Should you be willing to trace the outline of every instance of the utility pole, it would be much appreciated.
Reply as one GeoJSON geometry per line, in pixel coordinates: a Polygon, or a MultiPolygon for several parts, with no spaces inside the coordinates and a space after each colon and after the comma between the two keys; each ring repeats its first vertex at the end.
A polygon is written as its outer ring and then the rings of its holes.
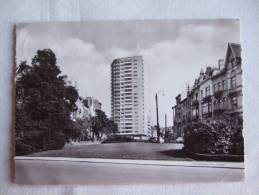
{"type": "Polygon", "coordinates": [[[156,110],[157,124],[157,142],[160,143],[160,132],[159,121],[158,106],[158,99],[157,92],[155,96],[156,104],[156,110]]]}
{"type": "Polygon", "coordinates": [[[165,114],[165,125],[164,138],[165,143],[166,142],[168,137],[169,131],[168,133],[167,122],[167,114],[165,114]]]}
{"type": "Polygon", "coordinates": [[[165,114],[165,128],[167,128],[167,114],[165,114]]]}

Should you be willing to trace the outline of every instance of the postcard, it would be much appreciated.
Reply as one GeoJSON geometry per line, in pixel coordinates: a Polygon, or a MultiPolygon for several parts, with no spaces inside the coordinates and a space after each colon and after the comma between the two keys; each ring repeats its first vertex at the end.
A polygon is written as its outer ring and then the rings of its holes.
{"type": "Polygon", "coordinates": [[[37,23],[23,23],[15,25],[15,125],[14,129],[15,149],[15,184],[107,184],[170,183],[242,181],[244,177],[244,160],[242,82],[242,63],[240,39],[240,27],[238,19],[204,19],[200,20],[157,20],[111,21],[61,22],[37,23]]]}

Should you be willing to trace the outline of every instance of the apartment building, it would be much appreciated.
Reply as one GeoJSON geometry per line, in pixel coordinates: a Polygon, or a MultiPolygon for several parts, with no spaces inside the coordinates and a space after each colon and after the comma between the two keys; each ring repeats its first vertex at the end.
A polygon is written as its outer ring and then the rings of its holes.
{"type": "Polygon", "coordinates": [[[111,106],[112,110],[111,114],[114,121],[118,126],[119,135],[128,135],[140,138],[148,134],[146,126],[144,100],[144,69],[143,60],[141,56],[135,56],[131,57],[119,58],[114,60],[111,65],[111,106]]]}
{"type": "Polygon", "coordinates": [[[198,78],[195,79],[192,89],[188,90],[186,98],[181,99],[181,95],[176,96],[176,104],[173,108],[174,114],[174,128],[177,133],[177,136],[182,136],[184,126],[189,122],[195,120],[206,120],[214,118],[219,116],[224,113],[229,114],[236,114],[242,116],[242,87],[241,48],[240,44],[233,43],[229,43],[227,49],[226,55],[224,61],[223,59],[219,59],[217,67],[212,67],[208,66],[205,71],[201,70],[198,78]]]}
{"type": "Polygon", "coordinates": [[[102,104],[96,99],[93,97],[87,97],[84,99],[80,97],[79,97],[77,101],[76,102],[77,110],[75,112],[71,113],[71,119],[75,121],[78,119],[87,118],[89,118],[96,115],[95,111],[97,110],[101,110],[102,108],[101,109],[102,104]]]}

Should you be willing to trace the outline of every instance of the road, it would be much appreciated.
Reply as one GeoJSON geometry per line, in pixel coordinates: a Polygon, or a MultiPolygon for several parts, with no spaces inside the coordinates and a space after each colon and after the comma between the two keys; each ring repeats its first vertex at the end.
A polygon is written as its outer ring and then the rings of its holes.
{"type": "MultiPolygon", "coordinates": [[[[19,159],[21,160],[16,159],[15,165],[16,173],[16,178],[15,182],[19,184],[87,184],[91,185],[96,184],[100,185],[115,184],[165,184],[189,182],[213,182],[236,181],[241,181],[244,177],[244,169],[234,168],[206,167],[202,166],[201,167],[183,166],[164,166],[158,165],[136,164],[107,163],[99,162],[83,162],[67,161],[45,160],[35,160],[29,159],[25,160],[19,159]]],[[[190,161],[187,163],[198,163],[190,161]]]]}

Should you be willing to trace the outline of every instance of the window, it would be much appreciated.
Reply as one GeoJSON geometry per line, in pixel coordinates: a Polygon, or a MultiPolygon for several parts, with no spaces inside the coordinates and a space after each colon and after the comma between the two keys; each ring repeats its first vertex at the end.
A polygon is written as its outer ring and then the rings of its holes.
{"type": "Polygon", "coordinates": [[[203,105],[202,103],[202,114],[207,114],[208,112],[208,103],[204,103],[203,105]]]}
{"type": "Polygon", "coordinates": [[[214,110],[218,109],[218,103],[216,99],[214,102],[214,110]]]}
{"type": "Polygon", "coordinates": [[[202,114],[206,114],[211,113],[212,109],[212,105],[211,102],[207,102],[207,103],[202,104],[202,114]]]}
{"type": "Polygon", "coordinates": [[[222,107],[222,99],[218,100],[218,108],[221,109],[222,107]]]}
{"type": "Polygon", "coordinates": [[[210,94],[210,86],[208,86],[207,88],[206,86],[205,92],[205,96],[209,96],[210,94]]]}
{"type": "Polygon", "coordinates": [[[211,113],[212,111],[212,105],[210,101],[208,104],[208,112],[211,113]]]}
{"type": "Polygon", "coordinates": [[[238,104],[237,97],[232,97],[231,100],[231,104],[233,109],[237,108],[238,106],[238,104]]]}
{"type": "Polygon", "coordinates": [[[222,84],[223,84],[222,88],[224,89],[222,90],[227,90],[227,85],[226,80],[223,80],[222,84]]]}
{"type": "Polygon", "coordinates": [[[193,116],[194,117],[196,117],[197,119],[198,115],[198,109],[194,109],[192,110],[193,116]]]}
{"type": "Polygon", "coordinates": [[[232,58],[230,61],[231,65],[231,69],[232,68],[235,66],[234,61],[236,59],[232,58]]]}
{"type": "Polygon", "coordinates": [[[203,98],[203,90],[201,90],[201,98],[203,98]]]}
{"type": "Polygon", "coordinates": [[[198,97],[198,93],[195,94],[195,98],[197,101],[198,97]]]}
{"type": "Polygon", "coordinates": [[[227,100],[225,96],[222,100],[222,105],[224,109],[226,106],[226,102],[227,100]]]}
{"type": "Polygon", "coordinates": [[[236,76],[233,76],[231,79],[231,88],[236,88],[236,76]]]}
{"type": "Polygon", "coordinates": [[[217,90],[217,85],[215,83],[213,86],[214,94],[217,90]]]}
{"type": "Polygon", "coordinates": [[[221,82],[218,82],[218,91],[221,91],[221,82]]]}

